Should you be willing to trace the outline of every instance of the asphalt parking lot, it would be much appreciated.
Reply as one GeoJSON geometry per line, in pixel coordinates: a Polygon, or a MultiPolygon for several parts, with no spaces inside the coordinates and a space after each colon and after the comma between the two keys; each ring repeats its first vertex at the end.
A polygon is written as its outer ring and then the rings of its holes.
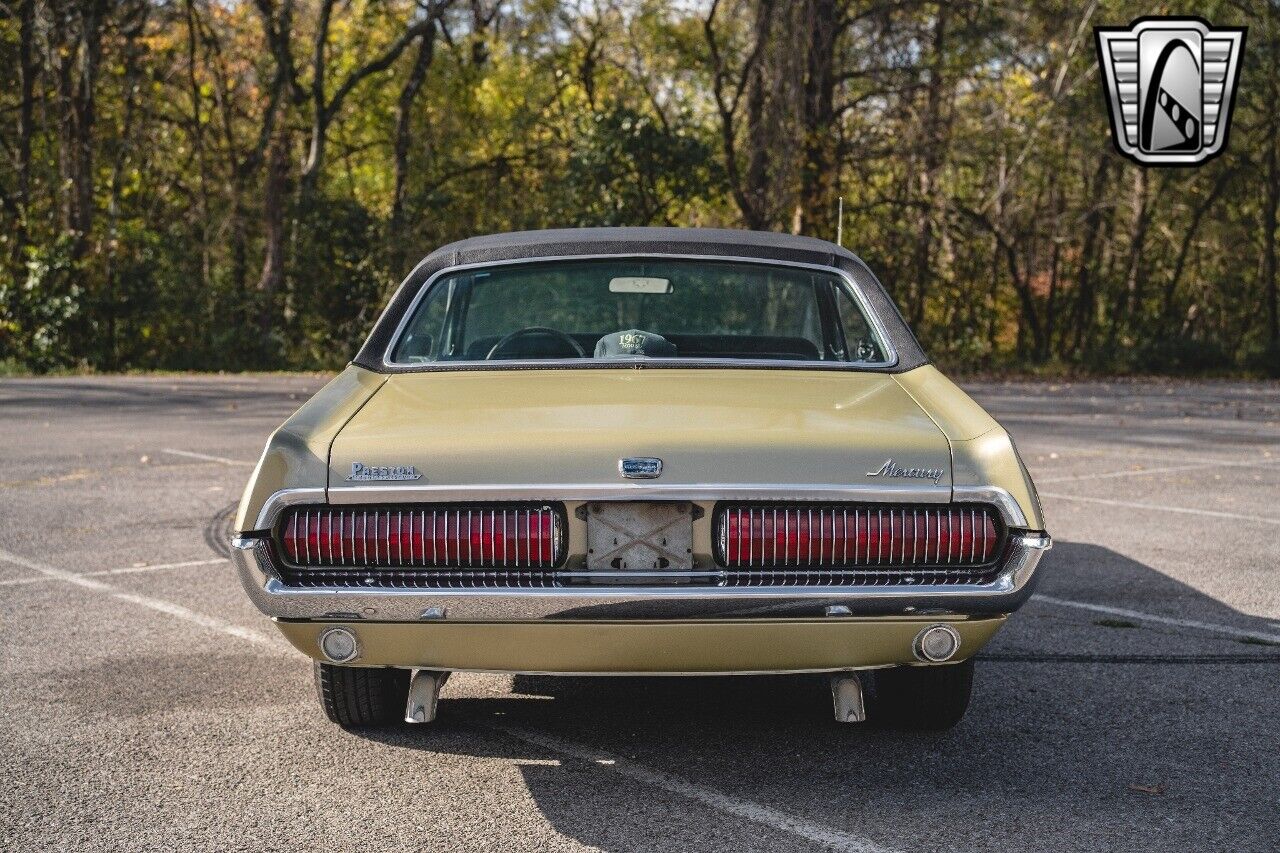
{"type": "Polygon", "coordinates": [[[445,688],[438,724],[401,731],[349,734],[326,722],[314,696],[309,666],[249,604],[224,555],[229,514],[267,434],[323,381],[309,377],[8,379],[0,383],[0,760],[0,838],[5,849],[903,850],[1277,850],[1280,837],[1280,384],[1227,382],[975,384],[969,388],[1013,432],[1040,487],[1056,548],[1045,560],[1039,593],[984,652],[971,711],[958,729],[935,736],[836,725],[821,678],[581,679],[456,675],[445,688]]]}

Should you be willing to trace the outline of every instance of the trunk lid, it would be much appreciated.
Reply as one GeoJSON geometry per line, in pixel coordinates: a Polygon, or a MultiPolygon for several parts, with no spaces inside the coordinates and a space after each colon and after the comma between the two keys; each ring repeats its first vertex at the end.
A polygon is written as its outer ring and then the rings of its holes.
{"type": "Polygon", "coordinates": [[[343,428],[331,447],[329,485],[360,488],[572,485],[617,486],[634,482],[619,475],[619,461],[625,457],[658,457],[663,463],[660,479],[633,481],[662,487],[736,485],[878,486],[927,492],[927,500],[948,500],[951,486],[950,446],[942,432],[890,375],[839,371],[676,369],[628,369],[452,371],[393,375],[343,428]],[[354,465],[390,469],[376,473],[396,475],[396,467],[414,466],[419,480],[395,483],[350,479],[354,465]],[[903,476],[902,469],[919,469],[915,477],[903,476]],[[883,470],[891,459],[898,472],[883,470]]]}

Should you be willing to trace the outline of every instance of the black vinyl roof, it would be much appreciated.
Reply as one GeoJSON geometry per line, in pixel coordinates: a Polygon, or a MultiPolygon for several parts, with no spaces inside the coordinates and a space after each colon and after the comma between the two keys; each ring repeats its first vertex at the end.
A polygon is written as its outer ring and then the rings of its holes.
{"type": "Polygon", "coordinates": [[[431,253],[426,260],[450,258],[452,265],[481,262],[500,256],[504,259],[526,256],[573,254],[616,254],[622,252],[677,254],[737,254],[745,251],[754,256],[797,261],[803,256],[807,262],[831,265],[836,256],[858,261],[854,254],[829,242],[815,238],[781,233],[740,230],[657,227],[597,227],[576,229],[555,229],[504,233],[474,237],[448,244],[431,253]]]}
{"type": "Polygon", "coordinates": [[[474,237],[448,244],[427,255],[410,273],[390,301],[353,363],[374,371],[387,372],[382,359],[405,312],[410,309],[420,288],[438,272],[451,267],[526,259],[603,255],[634,256],[664,255],[744,258],[830,266],[844,271],[859,284],[888,333],[899,359],[892,372],[909,370],[927,363],[928,359],[880,282],[855,254],[828,241],[790,234],[742,230],[653,227],[599,227],[513,232],[474,237]]]}

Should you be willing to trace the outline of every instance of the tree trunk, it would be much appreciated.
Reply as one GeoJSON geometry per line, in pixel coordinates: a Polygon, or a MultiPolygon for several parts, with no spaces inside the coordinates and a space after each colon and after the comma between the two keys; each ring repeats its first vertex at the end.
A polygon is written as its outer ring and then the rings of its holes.
{"type": "Polygon", "coordinates": [[[1146,276],[1144,261],[1145,247],[1155,205],[1151,199],[1149,170],[1139,169],[1134,172],[1133,193],[1133,223],[1123,286],[1114,299],[1107,339],[1108,349],[1112,349],[1120,333],[1134,330],[1133,313],[1140,310],[1146,276]]]}
{"type": "Polygon", "coordinates": [[[214,328],[214,306],[211,293],[212,267],[211,246],[209,172],[205,140],[205,122],[200,89],[196,71],[198,53],[197,48],[197,19],[193,0],[186,0],[185,7],[187,34],[187,73],[188,95],[191,107],[192,143],[198,168],[199,202],[197,212],[199,219],[200,247],[200,276],[201,294],[205,300],[209,323],[203,324],[207,344],[211,345],[211,338],[214,328]]]}
{"type": "Polygon", "coordinates": [[[730,76],[714,26],[720,0],[712,0],[709,12],[703,22],[703,31],[711,62],[712,90],[718,118],[721,153],[730,192],[747,227],[753,229],[764,229],[769,217],[762,206],[768,154],[762,136],[764,129],[764,79],[760,70],[761,58],[768,47],[774,14],[773,0],[758,0],[754,2],[753,43],[733,85],[725,87],[730,76]],[[745,173],[739,163],[738,119],[743,93],[747,96],[747,143],[749,147],[748,163],[745,173]]]}
{"type": "MultiPolygon", "coordinates": [[[[743,193],[750,203],[743,213],[748,228],[764,230],[769,224],[768,210],[769,166],[772,153],[767,147],[768,133],[765,114],[767,86],[764,62],[757,62],[751,73],[747,92],[746,139],[748,154],[743,193]]],[[[768,45],[771,37],[772,11],[769,3],[760,3],[754,23],[754,37],[757,45],[768,45]]]]}
{"type": "Polygon", "coordinates": [[[1074,333],[1070,350],[1078,357],[1089,336],[1089,327],[1093,322],[1096,304],[1096,276],[1101,234],[1104,219],[1101,192],[1107,181],[1110,160],[1109,156],[1101,156],[1088,190],[1089,208],[1084,221],[1084,236],[1080,256],[1077,283],[1077,296],[1072,320],[1074,333]]]}
{"type": "Polygon", "coordinates": [[[206,53],[209,69],[214,78],[213,97],[219,113],[229,195],[228,202],[227,225],[230,235],[230,278],[236,298],[233,308],[237,313],[232,320],[238,323],[248,323],[251,319],[243,313],[250,302],[249,267],[247,225],[248,213],[245,203],[248,161],[256,156],[256,151],[246,155],[240,149],[231,101],[234,96],[225,69],[223,52],[215,28],[206,31],[206,53]]]}
{"type": "Polygon", "coordinates": [[[452,0],[435,0],[425,6],[425,16],[408,25],[402,34],[377,57],[349,73],[336,88],[331,98],[326,98],[325,83],[327,72],[327,39],[331,15],[335,0],[322,0],[313,46],[310,95],[312,104],[312,122],[308,153],[301,171],[301,193],[304,200],[315,190],[322,171],[329,127],[339,113],[347,96],[365,79],[390,68],[410,43],[436,28],[437,22],[452,0]]]}
{"type": "Polygon", "coordinates": [[[404,222],[404,200],[408,171],[408,158],[411,141],[412,108],[425,81],[433,58],[437,28],[433,26],[419,38],[418,50],[408,77],[401,91],[397,105],[397,120],[394,149],[394,187],[389,231],[394,272],[402,272],[409,254],[409,247],[405,245],[404,222]]]}
{"type": "Polygon", "coordinates": [[[107,363],[112,370],[120,368],[117,339],[118,309],[118,282],[120,274],[116,261],[119,247],[119,226],[121,198],[123,193],[123,179],[128,151],[132,146],[133,126],[137,110],[138,82],[142,73],[139,61],[142,53],[136,45],[145,28],[152,6],[147,0],[139,2],[123,25],[124,45],[124,103],[120,130],[112,160],[106,213],[108,238],[106,242],[104,279],[106,283],[105,314],[105,351],[107,363]]]}
{"type": "Polygon", "coordinates": [[[940,214],[941,203],[937,189],[937,176],[944,158],[944,150],[942,104],[945,76],[944,68],[949,10],[949,4],[939,2],[932,32],[930,62],[926,85],[926,97],[922,126],[924,146],[919,177],[918,234],[914,256],[914,294],[910,308],[912,325],[919,325],[923,319],[925,302],[933,274],[933,247],[935,223],[940,214]]]}
{"type": "Polygon", "coordinates": [[[19,11],[19,83],[20,99],[18,119],[17,170],[17,186],[16,201],[18,212],[17,234],[13,243],[14,249],[13,257],[15,261],[20,260],[27,244],[32,162],[32,147],[34,111],[34,89],[38,68],[32,49],[35,37],[35,16],[36,0],[22,0],[19,11]]]}
{"type": "Polygon", "coordinates": [[[811,0],[805,49],[806,57],[805,77],[803,82],[802,123],[804,138],[797,232],[832,239],[837,235],[832,224],[836,165],[835,100],[836,79],[835,64],[840,12],[838,0],[811,0]]]}
{"type": "Polygon", "coordinates": [[[301,171],[302,191],[306,196],[314,189],[323,163],[329,125],[332,117],[325,93],[325,81],[327,69],[327,43],[334,0],[322,0],[313,43],[311,92],[312,120],[309,149],[301,171]]]}
{"type": "Polygon", "coordinates": [[[1174,307],[1174,301],[1178,287],[1185,269],[1189,253],[1204,219],[1233,177],[1233,171],[1223,171],[1219,175],[1211,191],[1193,210],[1191,220],[1187,227],[1179,247],[1173,270],[1166,281],[1163,290],[1158,328],[1160,334],[1170,334],[1174,326],[1179,322],[1174,307]]]}
{"type": "Polygon", "coordinates": [[[104,8],[103,0],[91,0],[80,5],[81,17],[77,48],[66,61],[79,66],[79,74],[72,87],[71,138],[73,147],[71,175],[73,184],[71,216],[71,226],[75,233],[72,255],[75,260],[83,257],[88,251],[94,215],[94,138],[96,115],[96,82],[101,60],[101,43],[104,8]]]}
{"type": "MultiPolygon", "coordinates": [[[[1025,331],[1030,331],[1033,351],[1040,352],[1045,348],[1042,326],[1037,315],[1033,295],[1029,284],[1017,259],[1017,250],[1013,243],[1002,239],[1001,241],[1010,275],[1021,307],[1021,321],[1019,325],[1019,337],[1023,338],[1025,331]]],[[[1025,348],[1020,341],[1020,350],[1025,348]]]]}
{"type": "Polygon", "coordinates": [[[288,161],[285,134],[281,133],[274,138],[270,145],[264,194],[264,213],[265,247],[263,267],[257,288],[259,297],[259,328],[261,352],[265,356],[271,355],[274,347],[271,337],[275,327],[277,298],[283,279],[285,227],[284,219],[288,161]]]}
{"type": "MultiPolygon", "coordinates": [[[[1280,141],[1276,138],[1280,132],[1280,120],[1274,107],[1280,97],[1280,46],[1280,33],[1272,33],[1271,64],[1268,82],[1269,103],[1274,106],[1270,111],[1266,147],[1266,199],[1264,209],[1264,297],[1267,313],[1267,337],[1273,355],[1280,353],[1280,301],[1277,290],[1277,218],[1280,205],[1280,155],[1278,148],[1280,141]]],[[[1274,3],[1271,8],[1273,27],[1277,12],[1274,3]]]]}

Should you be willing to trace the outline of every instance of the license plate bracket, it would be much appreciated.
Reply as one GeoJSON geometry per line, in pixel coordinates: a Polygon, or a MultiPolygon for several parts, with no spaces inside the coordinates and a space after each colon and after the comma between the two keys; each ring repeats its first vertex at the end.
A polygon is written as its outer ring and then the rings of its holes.
{"type": "Polygon", "coordinates": [[[591,502],[586,508],[588,554],[587,570],[593,572],[688,572],[693,570],[692,536],[694,505],[687,502],[591,502]]]}

